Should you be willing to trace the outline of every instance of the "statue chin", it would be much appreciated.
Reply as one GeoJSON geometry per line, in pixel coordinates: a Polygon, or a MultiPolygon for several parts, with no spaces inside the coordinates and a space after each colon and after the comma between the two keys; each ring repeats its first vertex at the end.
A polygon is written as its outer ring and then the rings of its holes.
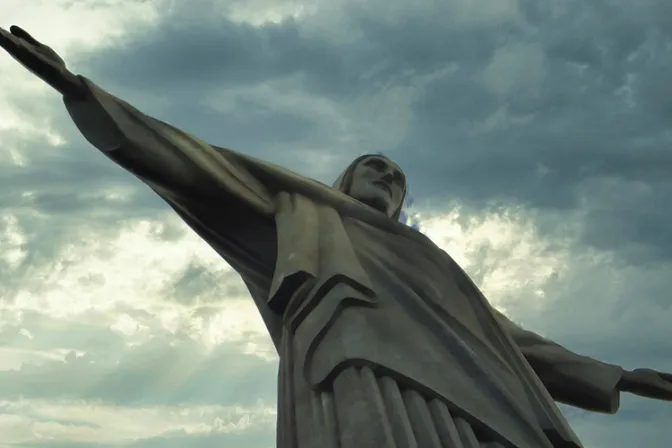
{"type": "Polygon", "coordinates": [[[390,205],[388,201],[383,198],[379,196],[373,196],[361,197],[353,196],[353,198],[374,209],[389,216],[390,205]]]}

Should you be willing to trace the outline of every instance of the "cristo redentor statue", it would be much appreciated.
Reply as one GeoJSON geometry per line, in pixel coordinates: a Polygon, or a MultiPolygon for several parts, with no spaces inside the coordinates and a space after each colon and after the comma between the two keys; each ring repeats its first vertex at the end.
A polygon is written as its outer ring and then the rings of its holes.
{"type": "Polygon", "coordinates": [[[149,117],[84,77],[71,73],[57,53],[14,25],[9,32],[0,28],[0,45],[22,65],[60,93],[73,122],[89,142],[160,195],[192,229],[240,274],[257,306],[279,355],[277,443],[279,448],[463,448],[484,447],[537,448],[582,447],[554,401],[597,412],[616,413],[621,391],[672,401],[672,375],[648,369],[630,371],[580,355],[520,327],[494,309],[462,269],[427,237],[398,221],[406,191],[406,179],[400,167],[382,155],[357,157],[331,187],[277,166],[228,149],[210,145],[162,121],[149,117]]]}

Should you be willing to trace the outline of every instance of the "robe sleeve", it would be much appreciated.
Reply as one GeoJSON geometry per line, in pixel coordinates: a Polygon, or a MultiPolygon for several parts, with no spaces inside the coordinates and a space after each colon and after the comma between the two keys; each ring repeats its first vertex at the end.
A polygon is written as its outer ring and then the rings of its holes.
{"type": "Polygon", "coordinates": [[[616,387],[623,374],[623,369],[618,366],[601,362],[591,358],[577,354],[535,333],[525,330],[513,322],[501,313],[493,308],[494,314],[511,336],[532,368],[555,401],[591,411],[612,414],[617,412],[620,404],[620,393],[616,387]]]}
{"type": "Polygon", "coordinates": [[[129,171],[171,202],[187,204],[191,201],[202,203],[211,197],[224,206],[227,200],[240,200],[253,211],[270,216],[274,211],[274,202],[268,188],[241,161],[243,157],[232,151],[214,147],[166,123],[143,114],[132,106],[101,89],[88,79],[80,76],[89,91],[84,99],[64,99],[67,110],[79,130],[88,141],[116,163],[129,171]]]}
{"type": "Polygon", "coordinates": [[[86,140],[117,164],[137,177],[169,203],[186,223],[213,247],[242,277],[251,293],[277,347],[281,332],[281,320],[266,305],[267,294],[275,264],[276,237],[275,232],[276,195],[279,189],[277,182],[273,185],[272,167],[248,156],[226,149],[210,145],[164,122],[146,115],[129,104],[105,91],[86,78],[79,76],[87,89],[87,94],[81,99],[63,98],[66,108],[75,124],[86,140]]]}

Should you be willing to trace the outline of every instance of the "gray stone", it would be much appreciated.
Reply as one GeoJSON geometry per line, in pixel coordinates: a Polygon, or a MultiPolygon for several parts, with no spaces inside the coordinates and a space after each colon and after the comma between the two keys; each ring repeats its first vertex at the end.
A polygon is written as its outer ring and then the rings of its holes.
{"type": "Polygon", "coordinates": [[[527,448],[578,447],[582,446],[556,405],[555,400],[595,412],[612,413],[618,410],[620,390],[654,398],[672,400],[672,376],[646,369],[629,371],[579,355],[520,327],[493,308],[472,281],[453,259],[424,235],[398,222],[406,188],[404,173],[391,160],[377,154],[357,158],[331,187],[255,158],[202,141],[166,123],[146,115],[86,79],[70,73],[56,53],[17,28],[0,32],[0,45],[27,68],[61,93],[74,123],[89,142],[160,195],[192,229],[240,274],[257,306],[279,355],[278,446],[282,448],[429,447],[506,447],[527,448]]]}

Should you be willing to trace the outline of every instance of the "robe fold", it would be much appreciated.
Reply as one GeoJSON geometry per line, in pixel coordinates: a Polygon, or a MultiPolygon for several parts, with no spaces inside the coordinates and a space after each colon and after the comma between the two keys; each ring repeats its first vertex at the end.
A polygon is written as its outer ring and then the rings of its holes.
{"type": "Polygon", "coordinates": [[[82,77],[90,92],[84,100],[64,100],[69,114],[84,137],[113,161],[130,172],[159,194],[202,239],[221,255],[242,277],[267,327],[280,358],[278,381],[278,448],[428,447],[455,448],[478,446],[528,448],[581,447],[580,443],[553,400],[595,411],[613,413],[618,409],[617,383],[622,376],[622,368],[578,355],[516,325],[492,307],[464,271],[426,236],[348,197],[337,184],[336,189],[274,165],[227,149],[210,145],[168,124],[148,116],[82,77]]]}

